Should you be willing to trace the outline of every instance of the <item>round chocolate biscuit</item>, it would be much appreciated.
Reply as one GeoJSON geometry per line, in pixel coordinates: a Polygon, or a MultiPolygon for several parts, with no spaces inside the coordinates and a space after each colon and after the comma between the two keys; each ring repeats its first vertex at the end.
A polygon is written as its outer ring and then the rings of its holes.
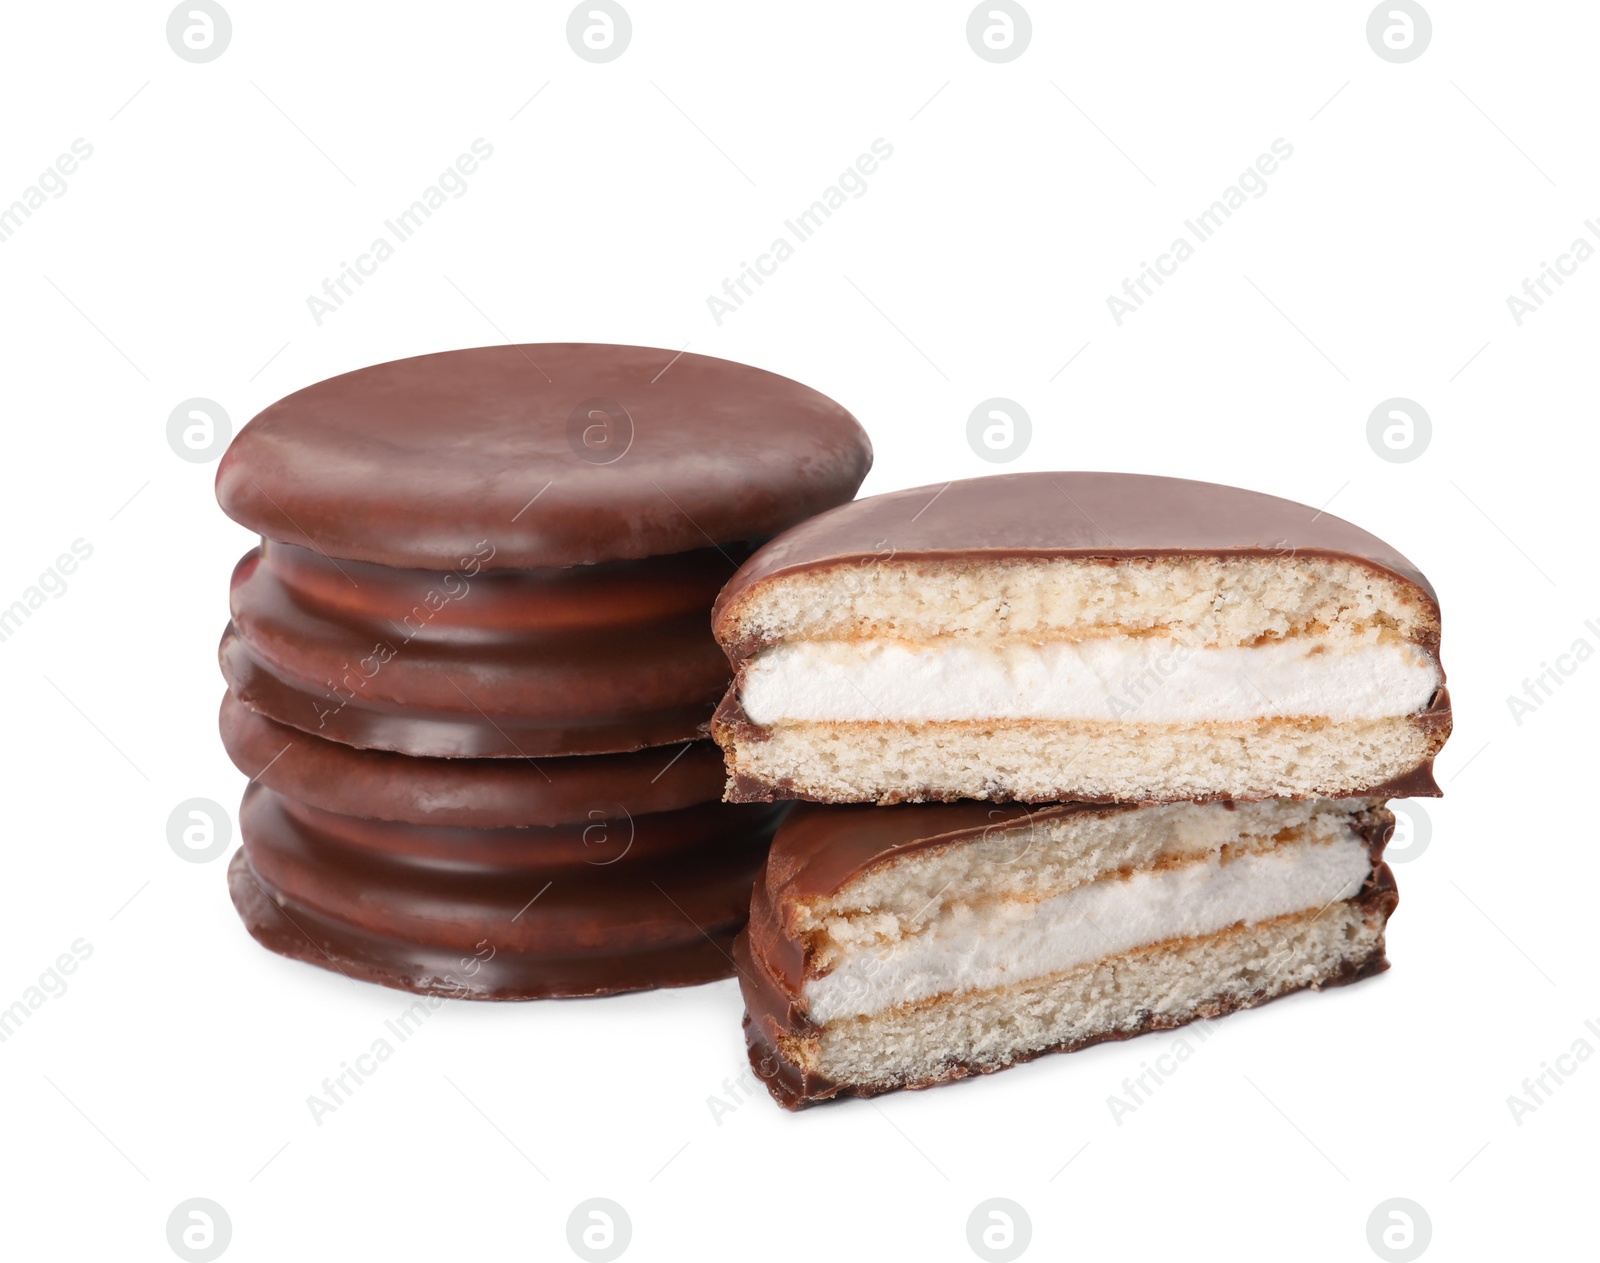
{"type": "Polygon", "coordinates": [[[219,465],[216,495],[228,515],[266,538],[299,544],[330,558],[445,571],[487,546],[494,551],[485,568],[510,569],[589,564],[683,552],[714,544],[768,537],[852,497],[871,464],[871,446],[855,419],[834,401],[790,379],[722,359],[642,347],[563,343],[483,347],[427,355],[371,366],[309,386],[269,406],[240,431],[219,465]]]}
{"type": "Polygon", "coordinates": [[[370,701],[351,688],[315,687],[287,676],[255,655],[229,624],[219,646],[219,663],[228,688],[251,709],[298,730],[362,749],[396,752],[414,757],[515,759],[619,753],[695,740],[703,736],[713,710],[712,701],[623,715],[567,720],[559,718],[529,720],[509,715],[496,717],[470,709],[431,712],[400,702],[370,701]]]}
{"type": "Polygon", "coordinates": [[[492,829],[410,825],[340,816],[293,802],[258,784],[247,789],[239,814],[244,843],[230,865],[229,882],[235,906],[253,937],[280,954],[404,990],[472,999],[516,999],[587,995],[702,982],[732,975],[731,942],[748,915],[750,889],[782,810],[710,804],[593,825],[492,829]]]}
{"type": "Polygon", "coordinates": [[[584,823],[671,811],[720,799],[725,777],[721,752],[707,740],[631,753],[534,759],[434,759],[356,748],[302,732],[256,713],[230,693],[224,693],[219,720],[225,748],[240,771],[277,792],[304,804],[342,815],[413,823],[486,828],[584,823]]]}

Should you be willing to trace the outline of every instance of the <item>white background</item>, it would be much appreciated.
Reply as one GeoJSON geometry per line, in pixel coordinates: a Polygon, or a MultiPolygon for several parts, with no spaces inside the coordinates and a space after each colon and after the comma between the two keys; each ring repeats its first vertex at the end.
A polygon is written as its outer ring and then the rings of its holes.
{"type": "Polygon", "coordinates": [[[1600,619],[1594,560],[1594,352],[1600,261],[1588,262],[1519,328],[1505,300],[1599,217],[1595,5],[1436,3],[1426,54],[1392,65],[1368,48],[1366,3],[1034,4],[1032,46],[1009,65],[984,62],[967,45],[965,3],[632,4],[633,43],[610,65],[584,62],[566,44],[567,5],[231,3],[233,43],[211,64],[187,64],[167,47],[164,4],[8,4],[0,22],[0,208],[81,136],[94,154],[0,249],[5,481],[0,607],[19,597],[79,537],[94,554],[0,649],[8,816],[0,1007],[18,998],[79,938],[93,954],[0,1048],[0,1231],[8,1258],[168,1259],[167,1214],[190,1196],[220,1202],[234,1226],[227,1259],[568,1259],[567,1214],[594,1195],[617,1200],[633,1221],[629,1259],[971,1257],[965,1222],[983,1198],[1012,1198],[1032,1219],[1030,1258],[1364,1259],[1371,1209],[1397,1195],[1426,1208],[1435,1258],[1547,1257],[1591,1231],[1598,1056],[1517,1125],[1506,1098],[1600,1022],[1594,942],[1593,712],[1600,662],[1587,662],[1519,726],[1505,700],[1600,619]],[[992,395],[1018,400],[1034,419],[1032,446],[1005,469],[1124,469],[1231,482],[1323,506],[1386,537],[1439,587],[1456,720],[1426,853],[1401,866],[1388,975],[1227,1019],[1150,1101],[1117,1125],[1106,1099],[1170,1041],[1155,1037],[1044,1060],[979,1082],[787,1115],[762,1095],[729,1096],[745,1064],[735,983],[597,1001],[446,1006],[336,1113],[314,1124],[305,1098],[380,1035],[408,998],[270,955],[246,937],[225,893],[225,860],[188,864],[168,849],[167,815],[191,796],[235,805],[244,786],[215,735],[228,570],[252,540],[215,507],[212,464],[180,461],[164,434],[174,404],[204,395],[242,422],[293,388],[374,361],[507,339],[633,342],[739,359],[813,384],[857,413],[877,447],[866,493],[997,471],[967,447],[966,415],[992,395]],[[305,300],[480,136],[495,148],[469,184],[320,328],[305,300]],[[1105,301],[1280,136],[1294,157],[1121,328],[1105,301]],[[880,136],[894,156],[720,328],[705,301],[880,136]],[[1368,412],[1392,395],[1416,399],[1433,418],[1432,446],[1411,463],[1381,461],[1365,440],[1368,412]]]}

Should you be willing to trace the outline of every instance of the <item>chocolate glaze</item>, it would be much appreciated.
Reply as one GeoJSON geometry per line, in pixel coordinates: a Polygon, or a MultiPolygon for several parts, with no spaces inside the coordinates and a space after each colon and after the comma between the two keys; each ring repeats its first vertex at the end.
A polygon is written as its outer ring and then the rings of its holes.
{"type": "MultiPolygon", "coordinates": [[[[784,1059],[777,1037],[814,1031],[800,996],[809,966],[804,947],[788,931],[796,900],[834,893],[856,875],[920,849],[950,845],[975,838],[994,827],[1014,827],[1019,821],[1090,812],[1102,814],[1139,808],[1129,805],[1062,804],[1033,809],[968,804],[884,807],[798,807],[778,830],[767,861],[755,879],[749,924],[735,941],[734,958],[747,1008],[744,1024],[750,1063],[778,1103],[792,1110],[839,1096],[872,1096],[893,1089],[834,1083],[784,1059]]],[[[1367,919],[1387,920],[1399,902],[1393,874],[1381,858],[1394,826],[1388,811],[1374,811],[1355,826],[1367,844],[1374,870],[1352,901],[1367,919]]],[[[1132,1030],[1112,1032],[1019,1055],[1005,1066],[949,1065],[932,1077],[898,1086],[922,1088],[1001,1069],[1039,1056],[1186,1024],[1151,1013],[1132,1030]]],[[[1371,954],[1314,987],[1346,984],[1388,969],[1382,940],[1371,954]]],[[[1277,998],[1260,994],[1229,999],[1196,1017],[1216,1017],[1277,998]]]]}
{"type": "Polygon", "coordinates": [[[717,542],[769,536],[852,496],[871,464],[871,445],[850,413],[817,392],[773,373],[706,356],[640,347],[561,343],[457,350],[379,364],[308,386],[268,407],[239,432],[217,469],[217,497],[227,515],[269,539],[301,544],[329,556],[403,567],[448,570],[486,538],[496,545],[492,568],[566,566],[683,552],[717,542]]]}
{"type": "Polygon", "coordinates": [[[720,798],[724,776],[721,754],[710,741],[622,754],[529,759],[433,759],[358,749],[301,732],[260,715],[225,692],[219,717],[223,742],[233,762],[245,775],[294,800],[338,814],[424,824],[493,827],[576,823],[675,810],[720,798]]]}
{"type": "Polygon", "coordinates": [[[726,947],[746,916],[751,878],[763,856],[778,813],[711,804],[594,825],[498,830],[412,825],[344,817],[295,803],[260,785],[251,785],[240,808],[243,846],[230,867],[230,890],[250,933],[275,952],[403,989],[485,1000],[591,994],[704,981],[733,972],[726,947]]]}

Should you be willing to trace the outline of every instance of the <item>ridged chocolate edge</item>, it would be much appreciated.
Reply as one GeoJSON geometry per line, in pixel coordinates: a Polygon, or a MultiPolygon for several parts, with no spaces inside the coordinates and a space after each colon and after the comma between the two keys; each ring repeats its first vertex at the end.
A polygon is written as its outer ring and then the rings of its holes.
{"type": "Polygon", "coordinates": [[[228,885],[234,908],[254,941],[274,953],[358,980],[413,994],[466,1000],[493,1001],[594,997],[643,990],[696,985],[733,976],[734,968],[729,953],[738,925],[700,926],[701,934],[674,947],[624,954],[563,957],[501,952],[486,962],[462,950],[417,944],[357,930],[282,895],[256,874],[241,846],[228,865],[228,885]]]}

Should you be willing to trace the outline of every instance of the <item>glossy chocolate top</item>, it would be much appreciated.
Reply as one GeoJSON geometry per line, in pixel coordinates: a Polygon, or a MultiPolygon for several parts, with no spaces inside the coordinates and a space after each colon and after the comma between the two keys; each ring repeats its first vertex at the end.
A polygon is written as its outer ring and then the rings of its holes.
{"type": "Polygon", "coordinates": [[[1436,605],[1436,593],[1418,568],[1383,540],[1342,519],[1289,500],[1226,485],[1149,475],[1103,472],[1041,472],[991,476],[903,490],[857,500],[814,517],[766,544],[735,576],[719,596],[713,619],[755,586],[778,575],[833,565],[897,559],[1053,557],[1112,560],[1163,556],[1307,556],[1350,560],[1383,571],[1417,587],[1436,605]]]}
{"type": "Polygon", "coordinates": [[[219,465],[216,494],[227,515],[266,537],[306,546],[332,557],[405,567],[450,569],[488,541],[495,549],[490,569],[565,566],[669,554],[732,541],[767,537],[853,496],[871,464],[870,441],[851,415],[827,397],[784,377],[721,359],[641,347],[564,343],[485,347],[420,356],[365,368],[309,386],[269,406],[240,431],[219,465]]]}

